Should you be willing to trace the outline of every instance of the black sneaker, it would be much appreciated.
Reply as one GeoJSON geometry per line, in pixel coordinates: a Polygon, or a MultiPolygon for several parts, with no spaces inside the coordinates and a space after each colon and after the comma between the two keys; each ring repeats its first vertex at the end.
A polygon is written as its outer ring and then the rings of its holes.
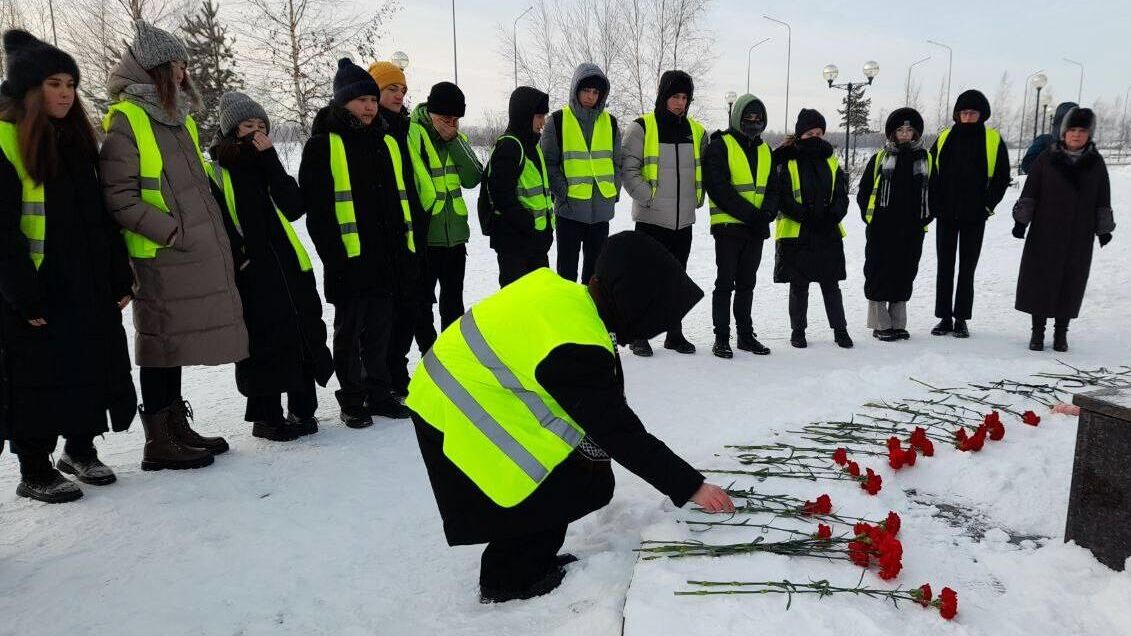
{"type": "Polygon", "coordinates": [[[729,344],[729,339],[717,338],[712,348],[712,354],[718,358],[727,359],[733,358],[733,351],[729,344]]]}
{"type": "Polygon", "coordinates": [[[681,335],[676,337],[670,336],[666,337],[663,345],[665,349],[676,351],[678,353],[688,355],[696,353],[696,347],[681,335]]]}
{"type": "Polygon", "coordinates": [[[392,397],[375,403],[368,404],[368,413],[372,416],[383,417],[393,419],[407,419],[411,417],[411,411],[405,406],[392,397]]]}
{"type": "Polygon", "coordinates": [[[795,329],[792,332],[790,340],[790,344],[795,348],[803,349],[807,347],[807,340],[804,330],[795,329]]]}
{"type": "Polygon", "coordinates": [[[736,344],[737,349],[750,352],[756,355],[769,355],[771,350],[758,341],[755,335],[739,335],[736,344]]]}
{"type": "Polygon", "coordinates": [[[895,330],[888,329],[886,330],[873,330],[873,337],[884,342],[892,342],[900,339],[895,330]]]}
{"type": "Polygon", "coordinates": [[[956,320],[954,323],[953,336],[956,338],[969,338],[970,335],[967,324],[965,320],[956,320]]]}
{"type": "Polygon", "coordinates": [[[116,482],[116,476],[112,470],[97,458],[97,454],[84,458],[73,458],[65,452],[57,462],[57,469],[63,473],[75,476],[80,482],[92,485],[107,485],[116,482]]]}
{"type": "Polygon", "coordinates": [[[318,420],[316,416],[300,417],[292,413],[289,413],[287,417],[287,424],[296,430],[300,436],[310,435],[318,432],[318,420]]]}
{"type": "Polygon", "coordinates": [[[356,411],[349,411],[343,410],[340,414],[340,419],[347,427],[355,429],[367,428],[373,424],[372,418],[368,413],[356,411]]]}
{"type": "Polygon", "coordinates": [[[257,421],[253,423],[252,430],[253,437],[279,442],[285,442],[292,441],[300,437],[299,432],[284,419],[274,421],[257,421]]]}
{"type": "Polygon", "coordinates": [[[514,590],[506,590],[487,587],[481,585],[480,602],[486,604],[528,599],[548,594],[560,585],[566,573],[565,569],[559,565],[554,565],[543,578],[526,588],[514,590]]]}
{"type": "Polygon", "coordinates": [[[52,469],[42,475],[30,476],[24,476],[17,487],[16,494],[20,496],[47,503],[64,503],[76,500],[83,496],[82,490],[74,483],[64,477],[59,471],[52,469]]]}
{"type": "Polygon", "coordinates": [[[634,355],[641,357],[653,357],[653,351],[648,341],[646,340],[635,340],[630,345],[630,349],[634,355]]]}
{"type": "Polygon", "coordinates": [[[954,330],[954,324],[951,318],[943,318],[931,331],[931,335],[940,336],[951,334],[954,330]]]}
{"type": "Polygon", "coordinates": [[[896,334],[898,340],[909,340],[911,337],[909,332],[905,329],[896,329],[892,331],[896,334]]]}
{"type": "Polygon", "coordinates": [[[834,330],[834,341],[839,347],[847,349],[852,347],[853,349],[854,343],[846,329],[834,330]]]}

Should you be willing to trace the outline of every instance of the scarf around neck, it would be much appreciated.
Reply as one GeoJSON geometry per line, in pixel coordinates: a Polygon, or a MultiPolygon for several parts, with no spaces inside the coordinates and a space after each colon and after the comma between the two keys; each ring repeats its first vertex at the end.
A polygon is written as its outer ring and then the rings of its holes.
{"type": "Polygon", "coordinates": [[[162,106],[155,86],[151,84],[132,84],[123,89],[122,94],[125,99],[143,108],[150,117],[159,123],[169,126],[181,126],[189,114],[190,106],[190,98],[182,91],[178,91],[176,103],[176,112],[171,114],[162,106]]]}
{"type": "Polygon", "coordinates": [[[929,219],[928,202],[929,170],[929,158],[927,153],[918,153],[923,149],[921,137],[904,146],[888,139],[882,151],[883,162],[881,166],[877,166],[880,172],[880,178],[876,204],[877,208],[887,208],[891,203],[892,183],[895,169],[901,154],[905,153],[920,154],[914,161],[913,170],[913,178],[918,181],[921,194],[920,199],[920,219],[929,219]]]}

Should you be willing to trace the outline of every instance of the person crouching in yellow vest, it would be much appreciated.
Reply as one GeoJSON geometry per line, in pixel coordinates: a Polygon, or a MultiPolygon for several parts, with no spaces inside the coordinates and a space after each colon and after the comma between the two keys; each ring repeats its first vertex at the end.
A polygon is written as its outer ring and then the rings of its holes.
{"type": "Polygon", "coordinates": [[[838,163],[832,146],[824,138],[826,121],[818,111],[804,108],[799,113],[793,137],[775,151],[775,161],[778,167],[779,201],[780,208],[775,228],[776,254],[774,282],[790,284],[789,311],[792,331],[791,346],[804,349],[807,345],[806,336],[809,286],[813,282],[819,282],[829,323],[838,347],[850,348],[854,345],[848,333],[843,301],[838,282],[847,279],[843,241],[845,232],[841,222],[848,210],[847,178],[838,163]]]}
{"type": "Polygon", "coordinates": [[[652,238],[638,232],[624,232],[609,238],[587,287],[563,279],[547,268],[537,269],[479,303],[444,332],[416,369],[407,399],[449,546],[487,543],[481,559],[480,600],[486,603],[528,598],[548,593],[560,584],[573,555],[560,554],[568,524],[608,504],[613,494],[612,458],[681,506],[691,500],[709,512],[733,512],[731,498],[646,430],[627,402],[616,344],[656,336],[689,311],[704,294],[683,271],[683,266],[652,238]]]}
{"type": "Polygon", "coordinates": [[[372,415],[406,420],[409,412],[393,397],[387,359],[394,316],[394,303],[413,291],[418,268],[412,222],[399,148],[395,138],[384,133],[378,116],[379,86],[367,72],[347,59],[341,59],[334,80],[334,98],[315,117],[310,137],[304,148],[298,177],[306,207],[308,230],[324,266],[324,288],[327,301],[335,306],[333,344],[334,365],[340,388],[336,393],[343,423],[352,429],[372,426],[372,415]]]}
{"type": "Polygon", "coordinates": [[[713,133],[704,157],[704,183],[710,199],[710,231],[715,240],[717,275],[712,301],[712,313],[715,336],[712,354],[725,360],[734,357],[729,343],[732,290],[734,294],[733,310],[737,329],[737,348],[759,355],[768,355],[771,350],[758,341],[753,330],[752,305],[757,270],[761,261],[764,241],[770,237],[769,225],[777,214],[779,193],[777,180],[772,178],[773,158],[768,145],[760,138],[767,122],[767,113],[763,101],[748,93],[738,98],[731,109],[729,129],[713,133]]]}

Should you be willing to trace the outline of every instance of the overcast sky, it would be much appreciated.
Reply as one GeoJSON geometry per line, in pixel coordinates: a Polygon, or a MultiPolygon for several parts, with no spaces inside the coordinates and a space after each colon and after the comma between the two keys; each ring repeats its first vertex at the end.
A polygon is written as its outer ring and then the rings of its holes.
{"type": "MultiPolygon", "coordinates": [[[[710,76],[698,78],[693,113],[713,127],[722,124],[727,90],[745,92],[747,47],[767,36],[773,39],[753,51],[751,91],[766,102],[772,129],[782,127],[785,107],[786,29],[761,18],[765,13],[792,24],[792,77],[788,120],[791,128],[799,107],[817,107],[831,120],[843,93],[827,89],[820,72],[826,63],[840,67],[840,81],[863,79],[862,65],[875,59],[882,69],[869,93],[873,100],[873,113],[903,105],[908,64],[930,54],[931,59],[915,68],[913,79],[922,82],[922,110],[932,110],[947,69],[947,51],[926,42],[930,38],[954,47],[952,101],[964,88],[980,88],[992,100],[1003,72],[1008,71],[1014,82],[1013,101],[1019,103],[1025,76],[1044,68],[1055,99],[1076,99],[1080,69],[1061,59],[1068,56],[1085,64],[1083,103],[1120,98],[1131,84],[1131,1],[1100,0],[1072,3],[973,0],[895,3],[864,0],[842,3],[801,0],[794,2],[755,2],[748,0],[716,0],[704,25],[715,34],[716,63],[710,76]]],[[[468,97],[468,123],[476,122],[489,110],[505,110],[507,96],[513,87],[513,70],[497,52],[496,27],[502,23],[509,29],[514,18],[531,4],[530,0],[456,0],[460,84],[468,97]]],[[[432,83],[453,78],[451,0],[402,0],[405,6],[392,21],[382,48],[387,54],[399,49],[411,56],[407,74],[412,102],[423,101],[432,83]]],[[[924,112],[929,126],[934,114],[924,112]]]]}

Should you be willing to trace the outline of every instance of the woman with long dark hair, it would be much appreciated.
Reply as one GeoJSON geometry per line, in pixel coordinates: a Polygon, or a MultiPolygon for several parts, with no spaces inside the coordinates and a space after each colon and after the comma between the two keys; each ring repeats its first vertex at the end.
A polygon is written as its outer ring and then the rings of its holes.
{"type": "Polygon", "coordinates": [[[0,89],[0,327],[1,426],[20,462],[21,477],[17,495],[51,503],[69,502],[83,495],[78,486],[61,475],[60,470],[87,484],[104,485],[116,481],[113,471],[99,460],[92,440],[107,430],[107,412],[114,431],[126,430],[132,421],[136,402],[121,312],[130,301],[132,280],[123,240],[102,203],[95,135],[77,91],[80,75],[72,56],[19,30],[5,32],[6,78],[0,89]],[[56,470],[49,460],[60,435],[67,440],[56,470]]]}

